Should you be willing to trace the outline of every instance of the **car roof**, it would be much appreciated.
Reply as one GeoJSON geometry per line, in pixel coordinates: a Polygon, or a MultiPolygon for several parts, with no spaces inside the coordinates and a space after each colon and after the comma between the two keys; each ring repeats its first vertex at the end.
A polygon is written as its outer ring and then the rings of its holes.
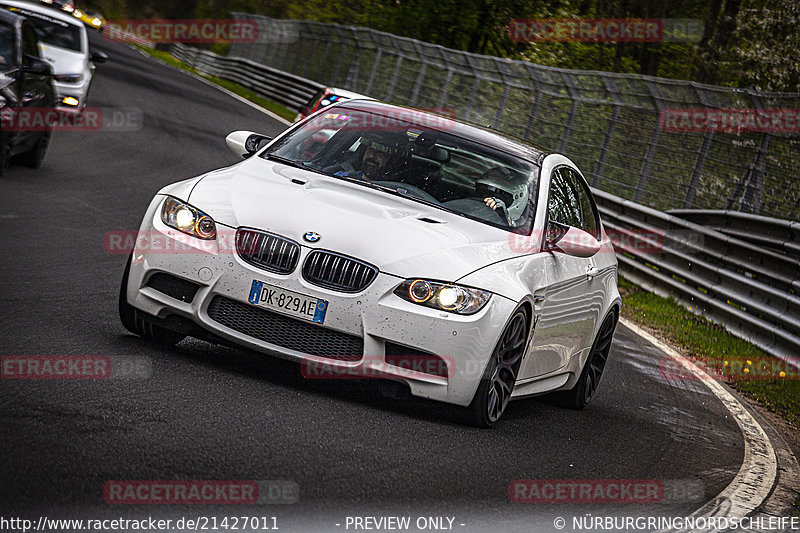
{"type": "Polygon", "coordinates": [[[327,90],[338,96],[351,99],[371,99],[371,97],[358,93],[338,88],[332,87],[327,87],[327,90]]]}
{"type": "Polygon", "coordinates": [[[9,0],[0,0],[1,5],[15,7],[29,11],[38,14],[44,15],[50,18],[65,22],[82,27],[84,24],[73,16],[64,14],[54,9],[29,2],[25,1],[9,0]]]}
{"type": "MultiPolygon", "coordinates": [[[[491,129],[469,124],[456,120],[451,117],[425,110],[385,103],[374,100],[359,100],[346,100],[336,106],[338,107],[382,114],[398,113],[399,118],[401,112],[413,111],[415,122],[434,124],[441,123],[443,116],[449,121],[446,132],[458,137],[462,137],[540,165],[545,157],[553,153],[527,141],[507,135],[491,129]]],[[[442,132],[442,128],[437,128],[442,132]]]]}

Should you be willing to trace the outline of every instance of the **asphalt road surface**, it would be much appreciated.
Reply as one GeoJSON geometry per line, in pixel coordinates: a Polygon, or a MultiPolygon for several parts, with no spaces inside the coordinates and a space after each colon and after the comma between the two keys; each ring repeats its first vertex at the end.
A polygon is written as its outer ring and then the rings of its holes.
{"type": "Polygon", "coordinates": [[[126,256],[105,251],[104,236],[108,231],[137,229],[149,200],[163,185],[237,162],[225,147],[224,136],[237,128],[276,134],[285,126],[216,89],[129,48],[92,35],[93,44],[112,58],[98,68],[89,106],[141,112],[139,127],[126,131],[56,132],[43,167],[37,171],[15,165],[0,180],[0,251],[3,259],[0,280],[0,352],[4,355],[96,355],[145,357],[153,367],[149,378],[101,380],[0,380],[0,516],[91,518],[103,517],[274,516],[281,531],[346,530],[346,517],[382,514],[454,517],[454,530],[554,530],[553,517],[578,513],[653,514],[689,513],[722,490],[734,478],[743,457],[742,433],[717,399],[699,381],[666,381],[659,372],[661,353],[621,326],[618,330],[602,385],[592,405],[578,413],[536,399],[513,402],[497,429],[488,431],[462,426],[440,405],[424,401],[386,398],[375,383],[307,381],[300,377],[299,366],[262,355],[187,339],[174,348],[159,347],[126,333],[117,316],[117,294],[126,256]],[[108,480],[285,480],[299,486],[299,502],[288,506],[108,505],[102,495],[108,480]],[[515,479],[638,479],[685,482],[703,488],[699,500],[645,505],[539,505],[509,502],[508,484],[515,479]]]}

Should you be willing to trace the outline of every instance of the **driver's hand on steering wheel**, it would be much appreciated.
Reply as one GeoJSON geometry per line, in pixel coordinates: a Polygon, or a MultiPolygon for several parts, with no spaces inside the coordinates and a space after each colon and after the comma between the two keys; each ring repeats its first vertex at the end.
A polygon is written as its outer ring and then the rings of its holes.
{"type": "Polygon", "coordinates": [[[488,197],[484,199],[484,203],[493,210],[497,210],[499,208],[506,209],[506,205],[502,200],[492,197],[488,197]]]}

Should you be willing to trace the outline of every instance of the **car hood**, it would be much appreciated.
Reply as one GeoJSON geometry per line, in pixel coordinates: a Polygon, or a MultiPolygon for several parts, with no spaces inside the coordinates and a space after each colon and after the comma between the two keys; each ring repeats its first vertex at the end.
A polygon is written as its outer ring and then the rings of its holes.
{"type": "Polygon", "coordinates": [[[218,223],[233,227],[254,227],[288,237],[307,247],[326,249],[352,256],[376,265],[383,272],[401,277],[423,277],[446,281],[454,281],[484,266],[520,255],[510,245],[509,232],[410,200],[337,179],[255,157],[238,165],[210,173],[197,182],[187,201],[208,214],[218,223]],[[317,232],[321,238],[314,244],[307,243],[302,236],[308,232],[317,232]]]}
{"type": "Polygon", "coordinates": [[[42,54],[42,58],[52,65],[54,74],[58,75],[63,74],[77,74],[85,72],[86,58],[85,54],[45,44],[40,44],[42,54]]]}

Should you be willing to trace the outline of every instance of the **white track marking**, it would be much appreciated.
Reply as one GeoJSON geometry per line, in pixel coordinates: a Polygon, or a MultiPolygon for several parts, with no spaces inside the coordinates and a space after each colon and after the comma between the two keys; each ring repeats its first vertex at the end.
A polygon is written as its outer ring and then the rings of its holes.
{"type": "Polygon", "coordinates": [[[744,456],[742,464],[734,479],[725,489],[689,516],[709,516],[735,518],[743,518],[757,509],[768,497],[775,483],[777,475],[777,457],[768,436],[758,422],[737,399],[716,380],[688,359],[647,332],[624,318],[620,318],[620,323],[674,359],[698,379],[702,381],[723,404],[738,424],[744,439],[744,456]]]}

